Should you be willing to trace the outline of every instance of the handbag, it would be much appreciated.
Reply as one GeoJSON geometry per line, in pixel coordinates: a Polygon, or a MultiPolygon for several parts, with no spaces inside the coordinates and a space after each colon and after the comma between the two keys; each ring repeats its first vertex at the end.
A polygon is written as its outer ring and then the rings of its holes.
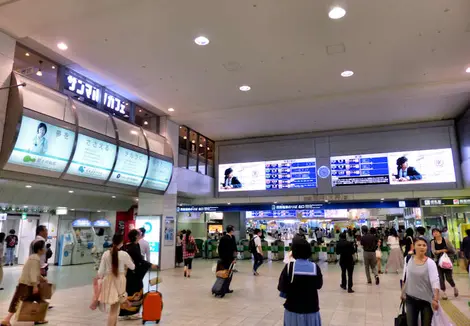
{"type": "Polygon", "coordinates": [[[395,318],[394,323],[395,326],[407,326],[407,320],[406,316],[405,307],[404,301],[402,301],[400,305],[401,313],[395,318]]]}
{"type": "Polygon", "coordinates": [[[118,292],[118,302],[121,304],[127,303],[128,301],[128,295],[126,291],[123,291],[125,292],[119,294],[119,287],[117,286],[117,282],[115,278],[114,282],[116,289],[118,292]]]}
{"type": "Polygon", "coordinates": [[[443,253],[439,259],[438,264],[442,269],[448,269],[452,270],[453,269],[453,265],[452,262],[446,253],[443,253]]]}

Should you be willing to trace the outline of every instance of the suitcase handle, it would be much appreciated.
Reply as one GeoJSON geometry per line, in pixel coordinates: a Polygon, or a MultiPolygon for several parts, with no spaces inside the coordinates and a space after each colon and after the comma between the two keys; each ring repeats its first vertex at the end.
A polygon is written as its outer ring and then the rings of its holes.
{"type": "MultiPolygon", "coordinates": [[[[159,283],[159,275],[160,269],[158,266],[157,269],[155,271],[156,285],[155,283],[156,289],[156,291],[158,291],[159,283]]],[[[152,286],[150,282],[151,282],[152,278],[152,268],[150,268],[149,275],[148,287],[148,291],[146,292],[149,292],[151,287],[152,286]]]]}

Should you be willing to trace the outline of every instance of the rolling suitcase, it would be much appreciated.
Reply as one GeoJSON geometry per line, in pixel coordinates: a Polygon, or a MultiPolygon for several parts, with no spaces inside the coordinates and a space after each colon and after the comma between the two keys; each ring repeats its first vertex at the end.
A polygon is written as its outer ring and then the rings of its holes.
{"type": "MultiPolygon", "coordinates": [[[[223,298],[227,292],[229,288],[231,281],[233,273],[234,264],[233,262],[230,266],[228,271],[224,277],[217,276],[214,284],[212,288],[212,294],[216,297],[218,297],[223,298]]],[[[219,263],[218,266],[220,265],[219,263]]]]}
{"type": "MultiPolygon", "coordinates": [[[[158,324],[160,322],[162,313],[163,306],[163,302],[162,295],[158,290],[158,282],[156,282],[156,291],[150,291],[150,282],[149,285],[149,291],[144,295],[142,307],[142,324],[145,324],[147,322],[154,322],[158,324]]],[[[158,278],[158,272],[157,275],[158,278]]]]}

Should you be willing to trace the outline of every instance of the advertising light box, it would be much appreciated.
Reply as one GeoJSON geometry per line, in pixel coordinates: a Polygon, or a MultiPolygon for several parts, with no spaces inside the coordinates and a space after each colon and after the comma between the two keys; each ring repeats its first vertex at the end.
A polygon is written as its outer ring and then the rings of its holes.
{"type": "Polygon", "coordinates": [[[219,192],[244,191],[276,190],[285,189],[293,189],[316,188],[317,184],[316,175],[316,162],[315,158],[299,159],[257,162],[226,164],[219,164],[219,192]]]}
{"type": "Polygon", "coordinates": [[[331,157],[330,161],[331,165],[332,185],[337,186],[363,185],[386,184],[395,185],[416,184],[445,183],[456,182],[455,172],[451,148],[445,149],[425,150],[417,151],[399,152],[379,154],[371,154],[331,157]]]}
{"type": "Polygon", "coordinates": [[[141,183],[145,174],[146,169],[148,160],[147,155],[122,147],[119,147],[118,157],[115,168],[110,179],[112,182],[124,184],[138,187],[141,183]]]}
{"type": "Polygon", "coordinates": [[[106,180],[111,172],[112,167],[114,162],[117,148],[116,145],[81,134],[79,134],[75,153],[67,173],[73,175],[86,177],[101,180],[106,180]]]}
{"type": "Polygon", "coordinates": [[[145,238],[148,242],[150,247],[150,262],[153,264],[159,264],[160,262],[161,225],[161,216],[136,216],[136,228],[145,228],[146,232],[145,233],[145,238]]]}
{"type": "Polygon", "coordinates": [[[171,162],[165,161],[154,157],[150,157],[149,167],[144,182],[142,186],[146,188],[158,190],[165,191],[170,181],[172,174],[172,170],[173,166],[171,162]]]}
{"type": "Polygon", "coordinates": [[[21,125],[17,141],[10,157],[8,163],[35,168],[57,172],[63,172],[69,160],[73,146],[75,135],[73,131],[46,123],[29,117],[23,116],[21,125]]]}

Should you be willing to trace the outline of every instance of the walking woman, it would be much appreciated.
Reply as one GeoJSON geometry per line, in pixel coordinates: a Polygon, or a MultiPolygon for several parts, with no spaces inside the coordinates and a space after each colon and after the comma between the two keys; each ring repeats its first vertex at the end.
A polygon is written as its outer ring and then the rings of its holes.
{"type": "Polygon", "coordinates": [[[115,234],[113,238],[113,246],[103,254],[97,276],[103,279],[99,299],[100,304],[110,305],[107,326],[113,326],[117,325],[119,311],[121,303],[126,301],[126,276],[125,278],[126,269],[134,270],[135,266],[131,258],[127,252],[119,250],[123,244],[123,236],[119,234],[115,234]]]}
{"type": "Polygon", "coordinates": [[[434,238],[431,242],[431,250],[435,260],[437,266],[439,277],[440,288],[442,291],[442,299],[446,300],[447,298],[445,280],[450,284],[454,291],[454,296],[458,297],[459,293],[457,288],[453,279],[453,269],[445,269],[441,268],[438,264],[439,260],[444,253],[448,254],[449,256],[455,254],[455,249],[452,244],[447,238],[443,238],[440,230],[436,228],[432,230],[432,232],[434,238]]]}
{"type": "Polygon", "coordinates": [[[280,276],[278,287],[281,297],[286,299],[284,306],[285,310],[284,315],[284,326],[321,326],[318,290],[322,288],[323,282],[322,274],[318,265],[309,261],[311,254],[311,245],[304,239],[296,237],[292,242],[292,250],[293,256],[297,261],[291,262],[285,266],[280,276]]]}
{"type": "Polygon", "coordinates": [[[186,230],[186,233],[183,239],[182,244],[183,251],[184,265],[184,277],[186,277],[190,278],[191,274],[192,266],[192,259],[193,261],[195,255],[198,251],[198,249],[194,239],[191,235],[191,230],[186,230]]]}
{"type": "Polygon", "coordinates": [[[436,264],[426,256],[427,248],[427,240],[423,237],[417,237],[414,243],[414,247],[416,252],[408,262],[405,268],[404,277],[405,283],[402,289],[402,293],[401,298],[406,302],[407,322],[407,326],[418,326],[418,317],[420,314],[421,320],[421,326],[431,326],[433,312],[439,308],[439,278],[436,264]]]}
{"type": "Polygon", "coordinates": [[[403,255],[403,257],[406,257],[408,255],[413,255],[414,249],[414,244],[413,240],[414,232],[412,228],[407,228],[409,229],[406,229],[405,237],[403,240],[405,248],[403,255]]]}
{"type": "Polygon", "coordinates": [[[387,263],[385,269],[385,274],[389,271],[398,273],[398,271],[403,269],[404,262],[403,258],[403,254],[400,246],[400,242],[398,234],[395,228],[390,229],[390,235],[388,238],[387,242],[390,248],[390,252],[387,263]]]}
{"type": "MultiPolygon", "coordinates": [[[[45,278],[41,276],[40,257],[45,254],[46,250],[45,245],[45,241],[35,241],[32,248],[33,254],[29,257],[24,266],[17,286],[9,307],[7,316],[3,320],[0,325],[3,326],[11,326],[11,319],[16,312],[20,301],[36,301],[40,302],[41,300],[39,296],[39,290],[38,286],[41,281],[45,281],[45,278]]],[[[33,324],[47,324],[47,321],[43,320],[44,321],[37,321],[33,324]]]]}
{"type": "Polygon", "coordinates": [[[133,317],[137,319],[141,317],[139,313],[143,302],[144,291],[143,286],[143,279],[151,267],[156,269],[156,265],[153,265],[149,262],[143,259],[139,242],[141,235],[140,231],[137,229],[133,229],[128,234],[129,243],[125,245],[124,249],[129,255],[135,265],[135,270],[128,270],[126,276],[126,291],[128,296],[127,299],[128,302],[121,304],[119,316],[127,319],[133,317]]]}

